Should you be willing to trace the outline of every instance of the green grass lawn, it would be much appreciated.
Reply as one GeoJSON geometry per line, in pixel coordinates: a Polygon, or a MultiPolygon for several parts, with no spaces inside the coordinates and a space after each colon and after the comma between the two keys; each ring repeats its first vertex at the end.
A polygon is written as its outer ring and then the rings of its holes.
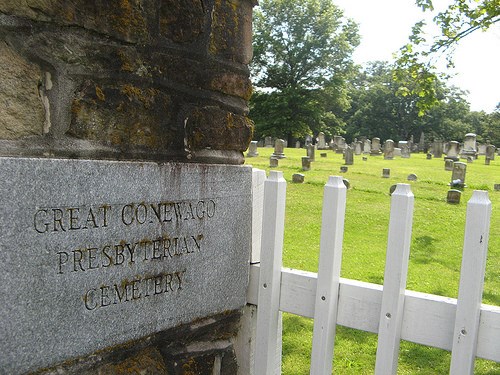
{"type": "MultiPolygon", "coordinates": [[[[415,196],[413,228],[408,275],[407,289],[456,298],[458,291],[467,202],[470,198],[473,190],[487,190],[492,204],[492,211],[483,303],[500,305],[500,192],[492,190],[494,183],[500,183],[500,156],[488,166],[484,164],[484,155],[467,166],[466,185],[459,205],[445,203],[452,172],[445,171],[443,159],[426,160],[425,154],[412,154],[410,159],[383,160],[383,156],[368,156],[364,162],[361,155],[354,157],[354,165],[348,166],[347,173],[340,173],[340,166],[344,165],[342,155],[329,151],[316,151],[316,160],[309,171],[301,171],[301,157],[306,155],[306,150],[287,148],[285,152],[286,158],[279,161],[279,167],[272,169],[282,171],[287,182],[287,194],[283,261],[285,267],[317,272],[319,251],[323,187],[330,175],[341,175],[349,180],[352,189],[348,189],[341,277],[383,284],[386,245],[390,210],[389,186],[398,183],[409,183],[415,196]],[[304,173],[305,184],[291,183],[293,173],[304,173]],[[391,168],[391,178],[381,178],[383,168],[391,168]],[[414,172],[418,177],[417,181],[407,182],[407,175],[414,172]],[[320,152],[327,152],[327,158],[320,158],[320,152]]],[[[377,338],[374,334],[338,327],[335,347],[334,372],[340,374],[372,374],[374,369],[377,338]]],[[[313,321],[285,313],[283,341],[283,374],[296,375],[309,373],[313,321]]],[[[449,372],[450,352],[406,342],[401,342],[398,374],[445,374],[449,372]]],[[[269,171],[269,156],[273,153],[273,148],[258,148],[259,157],[246,159],[246,164],[269,171]]],[[[500,374],[500,364],[477,359],[475,374],[500,374]]]]}

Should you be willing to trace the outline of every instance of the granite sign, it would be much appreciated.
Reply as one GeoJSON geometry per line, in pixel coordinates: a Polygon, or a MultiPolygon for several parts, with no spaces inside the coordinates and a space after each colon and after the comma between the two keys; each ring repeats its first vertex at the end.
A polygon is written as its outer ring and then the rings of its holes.
{"type": "Polygon", "coordinates": [[[245,303],[251,235],[251,169],[246,167],[166,163],[7,158],[0,158],[0,172],[2,179],[0,186],[0,220],[2,231],[0,239],[0,278],[3,286],[0,290],[1,344],[0,368],[8,373],[28,371],[131,340],[208,315],[241,308],[245,303]]]}

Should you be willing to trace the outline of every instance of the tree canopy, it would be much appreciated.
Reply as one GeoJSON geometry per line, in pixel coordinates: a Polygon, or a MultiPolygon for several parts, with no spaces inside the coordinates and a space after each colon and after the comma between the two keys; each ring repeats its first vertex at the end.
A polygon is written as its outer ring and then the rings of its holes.
{"type": "Polygon", "coordinates": [[[351,55],[359,40],[357,25],[352,21],[343,17],[342,11],[329,0],[262,0],[255,12],[254,23],[254,59],[251,66],[256,91],[251,102],[251,115],[256,123],[256,131],[258,135],[269,135],[289,138],[302,136],[322,130],[333,133],[339,130],[342,125],[339,117],[335,115],[348,106],[345,86],[347,78],[353,70],[351,55]]]}
{"type": "MultiPolygon", "coordinates": [[[[449,68],[453,66],[453,53],[459,41],[472,33],[480,30],[484,31],[500,21],[500,0],[455,0],[444,10],[438,13],[432,20],[439,28],[440,34],[431,41],[427,40],[425,33],[425,21],[420,21],[414,25],[408,43],[401,48],[396,60],[396,67],[394,71],[394,78],[401,81],[403,76],[408,73],[412,76],[414,83],[413,87],[400,92],[400,95],[414,94],[418,96],[417,106],[421,116],[438,102],[435,87],[436,81],[445,76],[438,74],[434,63],[443,55],[449,68]]],[[[423,11],[430,11],[434,10],[433,0],[416,0],[416,5],[420,6],[423,11]]]]}

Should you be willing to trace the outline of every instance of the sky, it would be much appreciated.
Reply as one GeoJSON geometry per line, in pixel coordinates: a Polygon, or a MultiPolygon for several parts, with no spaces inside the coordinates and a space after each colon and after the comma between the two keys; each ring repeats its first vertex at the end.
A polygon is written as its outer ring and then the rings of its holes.
{"type": "MultiPolygon", "coordinates": [[[[334,3],[344,10],[344,15],[355,20],[359,25],[359,32],[361,36],[361,43],[354,52],[353,56],[355,63],[361,64],[375,60],[392,61],[392,54],[408,41],[412,26],[418,21],[424,18],[432,19],[432,15],[422,12],[415,4],[415,0],[334,0],[334,3]]],[[[478,111],[492,112],[500,99],[500,24],[486,32],[476,31],[460,42],[454,56],[455,68],[452,72],[456,74],[449,83],[469,92],[467,100],[471,105],[471,110],[478,111]]],[[[437,10],[449,3],[449,0],[434,0],[434,4],[437,10]]],[[[443,61],[443,72],[445,66],[443,61]]]]}

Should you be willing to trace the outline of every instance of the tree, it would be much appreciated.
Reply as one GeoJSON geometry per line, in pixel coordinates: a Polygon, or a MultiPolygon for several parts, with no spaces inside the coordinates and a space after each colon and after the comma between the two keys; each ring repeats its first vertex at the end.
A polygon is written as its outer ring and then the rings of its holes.
{"type": "Polygon", "coordinates": [[[255,89],[255,93],[251,101],[251,116],[256,124],[256,132],[259,137],[267,135],[285,137],[289,139],[324,130],[334,133],[340,130],[343,122],[333,114],[349,105],[344,87],[346,79],[352,71],[351,53],[359,43],[357,24],[343,17],[342,11],[333,4],[331,0],[262,0],[255,12],[254,23],[254,57],[251,67],[255,89]]]}
{"type": "MultiPolygon", "coordinates": [[[[402,91],[401,96],[410,93],[418,95],[419,99],[417,106],[421,115],[438,103],[435,88],[435,82],[446,77],[436,72],[435,63],[438,58],[444,55],[449,67],[453,67],[453,52],[458,42],[472,33],[481,30],[486,30],[494,24],[500,21],[500,0],[455,0],[443,11],[438,13],[433,20],[440,29],[440,35],[433,40],[429,45],[424,33],[425,22],[421,21],[414,25],[409,41],[406,45],[401,48],[397,57],[394,78],[401,81],[401,75],[409,71],[415,82],[414,87],[406,92],[402,91]]],[[[416,4],[424,11],[434,10],[433,0],[416,0],[416,4]]]]}

